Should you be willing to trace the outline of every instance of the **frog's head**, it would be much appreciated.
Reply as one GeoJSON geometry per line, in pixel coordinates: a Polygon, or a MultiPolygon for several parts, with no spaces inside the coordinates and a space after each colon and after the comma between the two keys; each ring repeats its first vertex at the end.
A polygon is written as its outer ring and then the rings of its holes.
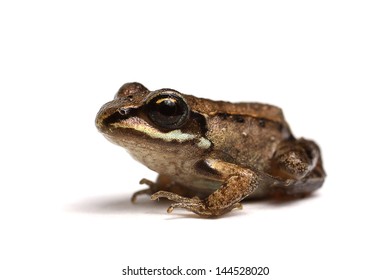
{"type": "Polygon", "coordinates": [[[116,94],[113,100],[103,105],[96,117],[96,125],[98,129],[108,140],[129,150],[132,154],[142,148],[151,152],[156,151],[168,150],[172,151],[174,147],[186,145],[197,147],[198,150],[204,150],[209,148],[211,144],[204,136],[205,122],[203,116],[191,110],[190,104],[186,101],[186,96],[172,89],[163,89],[155,91],[150,91],[145,87],[138,83],[127,83],[122,86],[116,94]]]}

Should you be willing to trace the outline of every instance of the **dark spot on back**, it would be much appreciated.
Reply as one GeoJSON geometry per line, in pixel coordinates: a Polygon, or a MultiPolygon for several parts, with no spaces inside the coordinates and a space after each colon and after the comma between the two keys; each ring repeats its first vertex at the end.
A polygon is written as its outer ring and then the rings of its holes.
{"type": "Polygon", "coordinates": [[[224,113],[220,113],[218,114],[222,120],[226,120],[228,118],[228,114],[224,113]]]}
{"type": "Polygon", "coordinates": [[[239,123],[244,123],[245,121],[244,117],[239,115],[235,115],[234,118],[235,121],[239,123]]]}
{"type": "Polygon", "coordinates": [[[260,127],[265,127],[266,123],[265,119],[261,119],[263,118],[259,119],[259,123],[258,121],[260,127]]]}

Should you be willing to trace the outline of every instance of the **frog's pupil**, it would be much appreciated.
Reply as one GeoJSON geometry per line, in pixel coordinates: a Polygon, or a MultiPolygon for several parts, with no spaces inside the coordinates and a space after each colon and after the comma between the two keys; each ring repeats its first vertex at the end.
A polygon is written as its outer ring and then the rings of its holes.
{"type": "Polygon", "coordinates": [[[175,101],[171,99],[164,99],[159,105],[158,107],[159,111],[162,115],[169,116],[173,116],[177,115],[178,111],[177,105],[175,101]]]}

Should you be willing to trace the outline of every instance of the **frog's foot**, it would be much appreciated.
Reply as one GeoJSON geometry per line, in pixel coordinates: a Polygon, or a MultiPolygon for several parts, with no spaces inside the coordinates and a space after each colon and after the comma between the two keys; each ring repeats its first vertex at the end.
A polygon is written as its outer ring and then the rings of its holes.
{"type": "Polygon", "coordinates": [[[183,208],[193,212],[201,216],[212,217],[219,216],[228,212],[234,209],[242,209],[242,205],[239,203],[235,203],[229,207],[222,209],[213,209],[208,207],[204,200],[199,199],[198,197],[188,198],[179,195],[171,192],[163,191],[159,191],[151,195],[151,200],[156,200],[160,198],[166,198],[175,202],[167,210],[168,214],[172,212],[174,208],[183,208]]]}
{"type": "Polygon", "coordinates": [[[156,184],[153,182],[147,179],[144,178],[138,183],[142,185],[143,184],[148,185],[149,187],[145,189],[143,189],[134,193],[131,198],[131,202],[134,203],[135,203],[138,196],[146,194],[147,195],[151,195],[154,191],[156,188],[156,184]]]}

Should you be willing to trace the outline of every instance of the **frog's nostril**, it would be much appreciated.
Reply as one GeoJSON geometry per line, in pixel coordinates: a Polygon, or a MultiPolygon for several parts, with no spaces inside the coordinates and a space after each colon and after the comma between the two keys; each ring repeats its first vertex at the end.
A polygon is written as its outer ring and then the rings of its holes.
{"type": "Polygon", "coordinates": [[[127,115],[131,110],[131,108],[121,108],[118,110],[119,114],[123,115],[127,115]]]}

